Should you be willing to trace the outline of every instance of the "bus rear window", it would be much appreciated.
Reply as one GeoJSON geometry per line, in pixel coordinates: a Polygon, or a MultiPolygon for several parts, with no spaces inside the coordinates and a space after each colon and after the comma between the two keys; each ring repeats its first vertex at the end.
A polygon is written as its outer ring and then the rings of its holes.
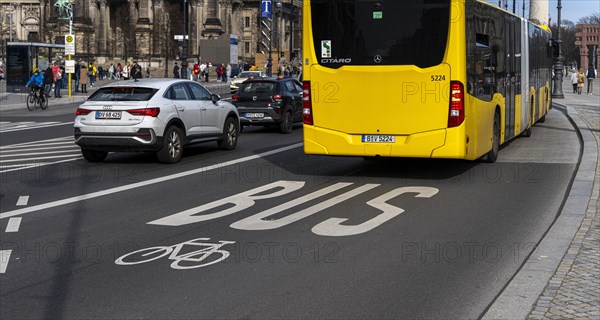
{"type": "Polygon", "coordinates": [[[312,28],[315,50],[320,65],[332,68],[338,68],[344,65],[415,65],[422,68],[438,65],[442,62],[446,49],[450,19],[450,0],[384,0],[380,1],[366,0],[311,0],[312,28]]]}

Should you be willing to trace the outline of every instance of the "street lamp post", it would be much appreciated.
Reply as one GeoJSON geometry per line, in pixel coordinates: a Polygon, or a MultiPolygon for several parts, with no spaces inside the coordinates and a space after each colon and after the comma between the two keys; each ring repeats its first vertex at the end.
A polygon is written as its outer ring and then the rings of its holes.
{"type": "Polygon", "coordinates": [[[187,20],[188,12],[188,5],[187,0],[183,0],[183,5],[183,46],[181,54],[181,78],[187,79],[187,72],[188,60],[187,62],[188,55],[187,53],[189,37],[188,36],[188,24],[187,20]]]}
{"type": "Polygon", "coordinates": [[[561,0],[558,0],[557,8],[558,10],[558,14],[557,39],[556,41],[558,45],[558,56],[555,60],[554,69],[554,86],[552,96],[554,98],[560,99],[564,99],[563,88],[562,90],[563,75],[563,71],[564,67],[563,64],[564,58],[562,54],[561,26],[561,0]]]}
{"type": "Polygon", "coordinates": [[[289,52],[288,62],[291,69],[292,64],[293,40],[293,33],[294,13],[294,4],[293,0],[290,0],[290,28],[289,32],[290,32],[289,52]]]}

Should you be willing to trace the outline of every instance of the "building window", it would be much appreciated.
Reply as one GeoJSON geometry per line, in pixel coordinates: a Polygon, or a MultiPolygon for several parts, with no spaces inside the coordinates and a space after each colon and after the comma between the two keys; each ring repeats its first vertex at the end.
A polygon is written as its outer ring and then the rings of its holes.
{"type": "Polygon", "coordinates": [[[244,49],[245,53],[249,54],[250,52],[250,44],[249,42],[245,42],[244,45],[244,49]]]}
{"type": "Polygon", "coordinates": [[[250,17],[245,17],[244,20],[244,27],[246,28],[250,28],[250,17]]]}

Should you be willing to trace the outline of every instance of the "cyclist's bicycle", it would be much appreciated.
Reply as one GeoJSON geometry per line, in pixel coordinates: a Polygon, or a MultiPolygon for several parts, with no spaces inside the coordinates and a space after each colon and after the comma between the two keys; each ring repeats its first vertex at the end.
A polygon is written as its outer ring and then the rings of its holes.
{"type": "Polygon", "coordinates": [[[47,109],[48,103],[48,97],[45,96],[43,88],[42,88],[35,86],[30,86],[30,92],[27,97],[26,103],[29,110],[32,111],[38,107],[39,107],[43,110],[47,109]]]}

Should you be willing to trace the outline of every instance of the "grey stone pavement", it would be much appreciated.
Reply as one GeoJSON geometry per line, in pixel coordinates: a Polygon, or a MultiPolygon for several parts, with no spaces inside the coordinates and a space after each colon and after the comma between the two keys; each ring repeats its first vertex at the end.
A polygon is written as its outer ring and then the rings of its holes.
{"type": "MultiPolygon", "coordinates": [[[[524,265],[483,316],[483,319],[583,319],[600,320],[600,166],[598,153],[600,142],[600,80],[596,80],[593,95],[581,94],[573,94],[571,85],[566,80],[563,84],[565,99],[554,99],[555,108],[565,110],[572,121],[580,130],[583,143],[582,160],[561,213],[553,225],[524,265]]],[[[26,109],[24,93],[6,93],[5,81],[0,81],[0,115],[6,110],[26,109]]],[[[88,89],[88,95],[76,94],[71,98],[66,98],[66,91],[63,91],[63,99],[50,99],[50,106],[81,103],[95,90],[101,85],[109,82],[105,80],[98,82],[97,86],[88,89]]],[[[214,93],[225,94],[229,92],[227,84],[212,80],[206,87],[214,93]]]]}

